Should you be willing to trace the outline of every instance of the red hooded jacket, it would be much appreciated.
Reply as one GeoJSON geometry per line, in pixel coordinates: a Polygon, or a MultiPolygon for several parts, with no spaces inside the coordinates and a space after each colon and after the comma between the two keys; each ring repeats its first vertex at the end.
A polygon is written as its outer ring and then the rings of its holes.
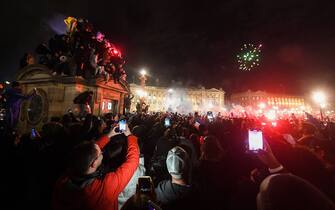
{"type": "MultiPolygon", "coordinates": [[[[118,196],[123,190],[128,183],[132,176],[138,166],[139,160],[139,151],[137,143],[137,137],[130,135],[132,136],[128,136],[128,148],[126,161],[114,172],[110,172],[101,178],[93,178],[83,186],[79,186],[73,183],[68,175],[61,177],[57,182],[54,190],[53,199],[53,210],[87,210],[91,209],[98,210],[118,210],[118,196]]],[[[107,136],[103,136],[97,143],[101,149],[108,143],[109,139],[107,136]]]]}

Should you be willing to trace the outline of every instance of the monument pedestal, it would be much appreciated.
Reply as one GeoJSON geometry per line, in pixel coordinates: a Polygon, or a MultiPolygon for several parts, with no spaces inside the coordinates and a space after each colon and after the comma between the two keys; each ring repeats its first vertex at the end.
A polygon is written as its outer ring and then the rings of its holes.
{"type": "Polygon", "coordinates": [[[88,90],[93,91],[93,101],[91,105],[92,111],[94,115],[101,115],[106,113],[123,114],[124,110],[124,97],[129,91],[129,89],[125,83],[114,83],[114,81],[105,82],[102,78],[88,80],[81,77],[57,76],[53,76],[51,70],[46,67],[47,66],[36,64],[38,65],[30,65],[20,70],[17,76],[17,81],[21,83],[24,94],[30,94],[35,87],[39,93],[30,100],[23,102],[22,104],[18,128],[26,131],[32,128],[32,127],[39,128],[53,116],[58,116],[60,117],[70,111],[74,113],[79,112],[77,105],[73,104],[73,99],[81,93],[88,90]]]}

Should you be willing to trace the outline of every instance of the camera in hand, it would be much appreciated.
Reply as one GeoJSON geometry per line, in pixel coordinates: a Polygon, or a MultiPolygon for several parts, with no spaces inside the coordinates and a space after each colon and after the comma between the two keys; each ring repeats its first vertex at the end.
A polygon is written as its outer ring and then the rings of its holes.
{"type": "Polygon", "coordinates": [[[165,127],[167,127],[171,126],[171,123],[169,118],[167,117],[166,116],[164,123],[165,127]]]}
{"type": "Polygon", "coordinates": [[[119,131],[117,132],[122,132],[126,130],[126,120],[120,120],[119,123],[119,131]]]}

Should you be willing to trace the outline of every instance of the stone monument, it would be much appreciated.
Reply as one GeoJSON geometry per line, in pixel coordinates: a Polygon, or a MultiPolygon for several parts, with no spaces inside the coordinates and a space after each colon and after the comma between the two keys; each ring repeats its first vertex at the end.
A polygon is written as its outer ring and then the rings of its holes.
{"type": "Polygon", "coordinates": [[[18,128],[25,132],[33,127],[39,128],[54,116],[60,117],[69,112],[77,113],[79,111],[77,105],[73,104],[73,99],[79,94],[87,90],[93,91],[94,95],[91,107],[94,115],[102,115],[106,113],[123,114],[124,110],[124,98],[127,93],[129,93],[129,88],[126,82],[121,80],[120,83],[116,83],[112,80],[107,82],[102,78],[92,79],[88,80],[81,77],[65,76],[53,76],[52,71],[45,66],[40,64],[32,64],[34,65],[29,65],[19,71],[15,79],[22,84],[23,93],[28,94],[32,92],[35,87],[39,93],[30,100],[26,101],[22,104],[18,128]]]}

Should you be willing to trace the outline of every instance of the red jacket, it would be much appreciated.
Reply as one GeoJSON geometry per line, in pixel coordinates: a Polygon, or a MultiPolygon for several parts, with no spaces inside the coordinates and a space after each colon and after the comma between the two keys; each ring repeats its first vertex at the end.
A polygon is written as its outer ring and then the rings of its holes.
{"type": "MultiPolygon", "coordinates": [[[[132,176],[138,166],[139,160],[139,151],[137,143],[137,137],[133,136],[128,136],[128,143],[127,160],[114,172],[107,173],[102,179],[95,178],[83,188],[73,184],[69,176],[64,176],[59,179],[56,184],[53,196],[53,209],[58,210],[87,210],[91,209],[98,210],[118,210],[118,196],[123,190],[128,183],[132,176]]],[[[107,136],[103,136],[97,143],[101,149],[108,143],[109,139],[107,136]]]]}

